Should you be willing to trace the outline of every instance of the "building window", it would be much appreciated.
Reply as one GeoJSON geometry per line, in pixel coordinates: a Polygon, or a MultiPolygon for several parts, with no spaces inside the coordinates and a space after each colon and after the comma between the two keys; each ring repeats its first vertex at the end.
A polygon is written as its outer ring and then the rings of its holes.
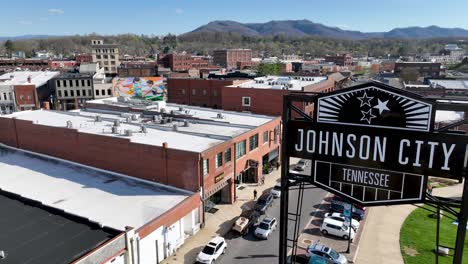
{"type": "Polygon", "coordinates": [[[216,98],[217,94],[217,90],[214,90],[213,92],[213,96],[215,96],[216,98]]]}
{"type": "Polygon", "coordinates": [[[87,86],[91,86],[91,80],[87,80],[87,86]]]}
{"type": "Polygon", "coordinates": [[[68,97],[68,91],[66,89],[64,92],[64,97],[68,97]]]}
{"type": "Polygon", "coordinates": [[[85,84],[85,80],[83,78],[81,81],[81,86],[83,86],[84,88],[85,84]]]}
{"type": "Polygon", "coordinates": [[[223,154],[224,153],[220,152],[216,154],[216,158],[215,162],[216,168],[218,168],[222,166],[223,164],[223,154]]]}
{"type": "Polygon", "coordinates": [[[90,88],[88,91],[88,96],[91,97],[92,96],[92,92],[90,88]]]}
{"type": "Polygon", "coordinates": [[[185,95],[185,91],[186,93],[185,89],[182,89],[181,91],[182,95],[185,95]]]}
{"type": "Polygon", "coordinates": [[[84,88],[82,91],[83,96],[86,96],[86,90],[84,88]]]}
{"type": "Polygon", "coordinates": [[[207,159],[203,159],[203,174],[204,176],[208,175],[209,171],[209,160],[207,159]]]}
{"type": "Polygon", "coordinates": [[[226,149],[224,156],[225,156],[225,163],[226,163],[231,161],[231,148],[227,148],[229,149],[226,149]]]}
{"type": "Polygon", "coordinates": [[[61,81],[60,80],[56,80],[56,83],[57,87],[61,87],[61,81]]]}
{"type": "Polygon", "coordinates": [[[97,60],[98,59],[101,59],[101,55],[96,55],[97,60]]]}
{"type": "Polygon", "coordinates": [[[275,126],[274,131],[274,143],[277,143],[278,139],[279,131],[279,126],[275,126]]]}
{"type": "Polygon", "coordinates": [[[109,68],[108,67],[104,67],[105,71],[109,71],[109,68]]]}
{"type": "MultiPolygon", "coordinates": [[[[110,55],[111,60],[112,59],[115,59],[115,56],[114,55],[110,55]]],[[[115,65],[115,62],[114,63],[115,65]]]]}
{"type": "Polygon", "coordinates": [[[63,86],[66,87],[67,87],[67,83],[66,80],[63,80],[63,86]]]}
{"type": "Polygon", "coordinates": [[[62,91],[60,90],[58,90],[58,97],[62,97],[62,91]]]}
{"type": "Polygon", "coordinates": [[[3,97],[6,102],[7,99],[7,93],[3,93],[3,97]]]}
{"type": "Polygon", "coordinates": [[[263,143],[269,142],[268,141],[268,131],[264,131],[266,132],[263,132],[263,143]]]}
{"type": "Polygon", "coordinates": [[[205,88],[203,91],[203,95],[207,96],[205,95],[207,95],[207,90],[205,88]]]}
{"type": "Polygon", "coordinates": [[[103,55],[104,60],[105,59],[108,59],[108,55],[103,55]]]}
{"type": "Polygon", "coordinates": [[[249,97],[242,97],[242,106],[251,106],[251,98],[249,97]]]}
{"type": "Polygon", "coordinates": [[[194,89],[192,89],[192,95],[196,95],[196,90],[194,89]]]}
{"type": "Polygon", "coordinates": [[[246,155],[246,140],[243,140],[243,141],[236,143],[235,148],[236,153],[235,156],[236,160],[245,155],[246,155]]]}
{"type": "Polygon", "coordinates": [[[79,86],[79,80],[75,80],[75,86],[79,86]]]}
{"type": "Polygon", "coordinates": [[[99,96],[100,94],[100,90],[95,90],[96,94],[96,96],[99,96]]]}
{"type": "Polygon", "coordinates": [[[73,80],[69,80],[69,86],[72,87],[73,87],[73,80]]]}
{"type": "Polygon", "coordinates": [[[258,134],[255,135],[250,137],[249,142],[249,151],[251,151],[257,148],[258,148],[258,134]]]}
{"type": "Polygon", "coordinates": [[[107,95],[110,96],[111,96],[111,89],[108,89],[107,91],[107,95]]]}
{"type": "Polygon", "coordinates": [[[71,97],[74,97],[74,90],[70,90],[70,93],[71,97]]]}
{"type": "Polygon", "coordinates": [[[80,90],[75,91],[77,92],[77,95],[78,97],[82,95],[81,94],[80,90]]]}

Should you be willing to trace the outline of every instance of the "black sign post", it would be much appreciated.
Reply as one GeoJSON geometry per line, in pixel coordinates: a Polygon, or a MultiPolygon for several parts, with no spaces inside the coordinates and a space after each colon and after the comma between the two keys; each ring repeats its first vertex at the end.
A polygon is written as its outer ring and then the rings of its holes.
{"type": "MultiPolygon", "coordinates": [[[[282,190],[287,193],[290,180],[309,183],[329,191],[355,203],[367,206],[373,206],[425,202],[427,178],[431,176],[462,180],[467,174],[468,148],[468,136],[443,130],[434,130],[434,121],[437,104],[420,96],[376,82],[372,82],[326,94],[322,94],[310,97],[296,95],[286,96],[283,117],[282,162],[282,190]],[[311,173],[290,175],[288,167],[290,157],[305,159],[310,161],[311,173]],[[314,102],[315,109],[313,118],[296,108],[298,99],[314,102]]],[[[468,200],[463,198],[463,207],[459,219],[459,233],[454,261],[459,261],[458,244],[463,245],[468,209],[468,200]]],[[[282,209],[281,230],[288,228],[283,220],[288,219],[282,209]]],[[[287,245],[283,241],[288,236],[281,232],[281,246],[287,245]]],[[[281,200],[283,208],[287,203],[287,195],[281,200]]],[[[297,237],[290,240],[297,243],[297,237]]],[[[468,191],[465,184],[464,194],[468,191]]]]}

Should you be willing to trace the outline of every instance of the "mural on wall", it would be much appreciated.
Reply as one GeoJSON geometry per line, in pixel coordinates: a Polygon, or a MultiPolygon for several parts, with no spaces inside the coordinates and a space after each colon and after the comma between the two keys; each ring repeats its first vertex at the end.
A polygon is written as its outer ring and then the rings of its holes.
{"type": "Polygon", "coordinates": [[[142,98],[148,100],[152,100],[156,101],[159,100],[163,100],[166,93],[166,90],[162,77],[130,77],[126,78],[115,78],[113,81],[113,87],[115,95],[119,96],[130,97],[142,98]]]}

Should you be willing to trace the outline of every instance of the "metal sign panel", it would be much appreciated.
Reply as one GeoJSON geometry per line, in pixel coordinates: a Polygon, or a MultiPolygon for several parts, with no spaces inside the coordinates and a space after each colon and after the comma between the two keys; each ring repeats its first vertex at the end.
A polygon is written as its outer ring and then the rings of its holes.
{"type": "Polygon", "coordinates": [[[310,175],[300,176],[314,184],[359,203],[368,205],[391,204],[422,202],[425,196],[426,176],[435,176],[456,179],[467,176],[468,138],[464,135],[433,132],[434,108],[431,103],[414,95],[374,83],[360,86],[319,97],[316,102],[315,122],[292,120],[287,123],[287,148],[288,156],[310,160],[310,175]]]}

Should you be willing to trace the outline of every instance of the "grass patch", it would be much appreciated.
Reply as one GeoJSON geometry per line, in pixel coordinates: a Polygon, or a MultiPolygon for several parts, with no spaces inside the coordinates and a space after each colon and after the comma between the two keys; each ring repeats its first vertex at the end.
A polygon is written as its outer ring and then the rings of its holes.
{"type": "MultiPolygon", "coordinates": [[[[400,242],[401,250],[405,264],[426,264],[435,263],[435,254],[434,250],[436,246],[436,223],[437,219],[431,217],[432,213],[424,209],[418,208],[411,213],[406,219],[400,231],[400,242]]],[[[444,246],[453,247],[455,246],[455,242],[457,226],[452,224],[452,219],[444,216],[441,220],[440,225],[440,244],[444,246]]],[[[453,262],[452,256],[439,256],[439,264],[448,264],[453,262]]],[[[468,264],[468,240],[465,241],[463,264],[468,264]]],[[[435,211],[432,207],[425,206],[425,208],[435,211]]],[[[453,255],[453,250],[450,250],[450,255],[453,255]]]]}

